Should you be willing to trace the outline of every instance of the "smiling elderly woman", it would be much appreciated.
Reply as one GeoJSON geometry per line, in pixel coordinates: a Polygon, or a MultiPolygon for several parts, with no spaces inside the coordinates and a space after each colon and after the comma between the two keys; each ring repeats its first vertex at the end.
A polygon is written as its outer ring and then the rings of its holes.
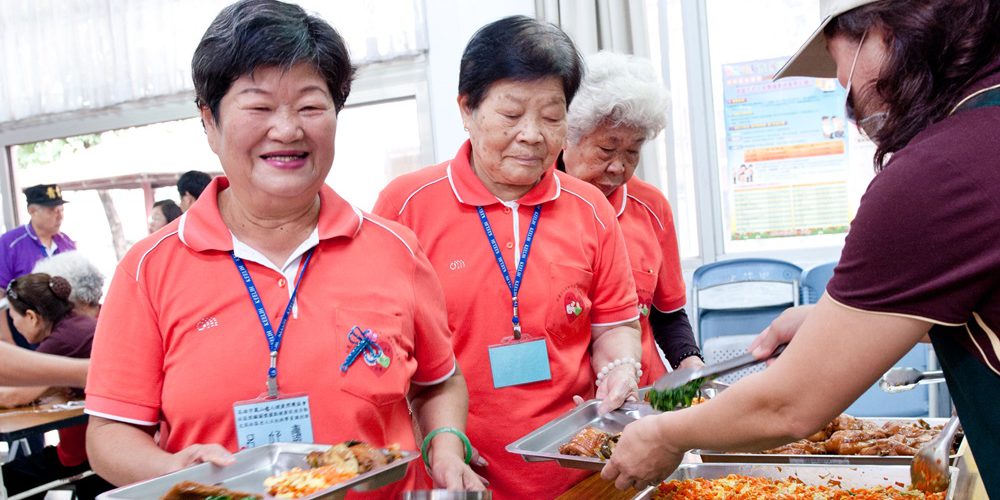
{"type": "Polygon", "coordinates": [[[598,190],[553,168],[566,136],[566,111],[581,81],[582,60],[567,35],[554,26],[516,15],[482,27],[468,43],[460,65],[458,107],[470,138],[452,160],[396,179],[383,191],[374,211],[413,228],[444,285],[456,354],[470,384],[469,431],[473,442],[491,465],[484,473],[496,498],[553,498],[582,477],[552,464],[529,464],[504,450],[506,445],[573,407],[573,395],[602,398],[602,412],[620,406],[638,387],[640,349],[637,302],[621,231],[610,206],[598,190]]]}
{"type": "MultiPolygon", "coordinates": [[[[482,489],[483,485],[468,466],[460,436],[465,423],[467,392],[453,355],[440,283],[409,229],[355,209],[323,183],[333,163],[337,117],[348,96],[353,70],[343,40],[329,24],[296,6],[271,0],[248,0],[226,7],[210,25],[193,56],[193,76],[198,105],[210,144],[226,175],[215,179],[183,218],[135,245],[117,268],[99,323],[87,393],[87,410],[92,417],[88,438],[94,469],[113,483],[122,484],[153,477],[203,461],[223,465],[231,462],[230,451],[280,441],[331,443],[353,440],[417,450],[409,409],[422,430],[450,429],[431,444],[429,465],[435,484],[452,489],[482,489]],[[278,424],[246,417],[275,403],[298,409],[291,420],[278,424]]],[[[429,487],[423,467],[410,467],[405,480],[370,493],[379,498],[396,497],[399,490],[429,487]]]]}
{"type": "Polygon", "coordinates": [[[670,204],[657,188],[633,176],[640,159],[641,146],[665,128],[669,101],[669,93],[657,80],[652,66],[647,60],[608,52],[601,52],[587,58],[588,72],[569,110],[567,144],[562,158],[564,171],[601,189],[614,208],[625,238],[639,302],[640,322],[642,329],[642,385],[649,385],[666,372],[655,345],[660,346],[673,368],[704,366],[685,311],[686,290],[682,275],[677,241],[670,204]]]}

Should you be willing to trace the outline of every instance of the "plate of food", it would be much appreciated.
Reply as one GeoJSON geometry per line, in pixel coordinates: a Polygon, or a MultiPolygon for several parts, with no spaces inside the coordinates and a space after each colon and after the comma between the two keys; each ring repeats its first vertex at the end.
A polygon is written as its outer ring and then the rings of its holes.
{"type": "Polygon", "coordinates": [[[409,463],[420,456],[416,452],[400,450],[397,445],[381,449],[359,441],[349,441],[333,445],[324,445],[293,443],[278,443],[242,450],[234,454],[235,462],[227,467],[200,464],[156,478],[108,491],[97,498],[104,500],[132,500],[145,499],[182,500],[257,500],[279,498],[325,499],[343,497],[348,490],[369,491],[397,481],[404,477],[409,463]]]}
{"type": "MultiPolygon", "coordinates": [[[[691,450],[705,462],[748,463],[761,463],[887,465],[908,465],[921,446],[935,437],[948,420],[944,418],[862,418],[841,414],[825,427],[811,436],[777,448],[756,453],[727,453],[704,450],[691,450]]],[[[961,430],[954,441],[951,456],[951,463],[956,464],[959,457],[958,450],[962,440],[961,430]]]]}

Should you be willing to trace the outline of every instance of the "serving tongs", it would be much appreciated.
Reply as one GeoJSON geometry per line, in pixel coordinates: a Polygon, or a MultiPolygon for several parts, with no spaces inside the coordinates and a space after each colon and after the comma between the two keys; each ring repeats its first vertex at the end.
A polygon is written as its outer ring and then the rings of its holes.
{"type": "Polygon", "coordinates": [[[895,393],[907,391],[914,388],[919,384],[924,384],[939,383],[944,381],[943,371],[922,371],[918,369],[910,367],[894,367],[886,372],[879,381],[879,386],[884,392],[891,393],[895,393]]]}
{"type": "Polygon", "coordinates": [[[947,490],[950,482],[949,463],[949,457],[960,423],[958,417],[953,415],[938,435],[933,439],[925,444],[913,457],[910,468],[911,482],[915,489],[929,493],[935,493],[947,490]]]}
{"type": "Polygon", "coordinates": [[[711,365],[698,368],[681,368],[673,371],[657,379],[652,388],[657,391],[663,391],[680,388],[693,381],[700,379],[711,380],[715,378],[779,356],[787,346],[787,344],[781,344],[768,356],[764,359],[758,359],[749,353],[711,365]]]}

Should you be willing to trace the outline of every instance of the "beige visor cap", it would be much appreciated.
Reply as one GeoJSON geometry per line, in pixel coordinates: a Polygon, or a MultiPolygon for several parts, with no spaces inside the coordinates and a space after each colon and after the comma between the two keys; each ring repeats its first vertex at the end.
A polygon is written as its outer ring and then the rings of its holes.
{"type": "Polygon", "coordinates": [[[879,0],[819,0],[823,18],[820,24],[808,39],[774,76],[773,80],[785,77],[801,76],[806,77],[832,78],[836,77],[836,66],[834,60],[827,51],[824,30],[832,19],[850,10],[878,1],[879,0]]]}

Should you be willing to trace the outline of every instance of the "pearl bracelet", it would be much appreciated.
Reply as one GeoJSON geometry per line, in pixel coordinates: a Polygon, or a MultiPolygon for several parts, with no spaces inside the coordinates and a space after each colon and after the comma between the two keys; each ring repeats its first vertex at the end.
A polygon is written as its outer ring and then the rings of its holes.
{"type": "Polygon", "coordinates": [[[635,370],[635,375],[637,380],[642,377],[643,372],[641,364],[631,357],[627,357],[625,358],[618,358],[604,366],[597,374],[596,386],[600,387],[607,375],[614,369],[620,366],[632,366],[635,370]]]}

